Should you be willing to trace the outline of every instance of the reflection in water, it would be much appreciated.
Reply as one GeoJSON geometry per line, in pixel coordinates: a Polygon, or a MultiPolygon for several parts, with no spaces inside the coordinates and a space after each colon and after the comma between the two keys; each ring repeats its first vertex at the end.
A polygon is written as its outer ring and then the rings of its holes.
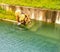
{"type": "Polygon", "coordinates": [[[60,25],[47,23],[38,21],[33,20],[35,21],[32,21],[32,23],[28,25],[23,28],[19,27],[16,25],[12,23],[3,21],[0,21],[0,52],[60,52],[60,25]],[[29,30],[24,29],[26,28],[29,30]],[[17,29],[20,28],[22,29],[17,29]]]}
{"type": "Polygon", "coordinates": [[[59,33],[60,29],[59,25],[60,27],[60,25],[48,23],[44,22],[36,21],[31,21],[33,22],[29,25],[28,26],[29,30],[30,30],[38,34],[49,37],[56,39],[60,39],[60,31],[59,33]],[[56,27],[56,25],[57,25],[57,26],[56,27]],[[29,26],[30,26],[30,27],[29,28],[29,26]]]}

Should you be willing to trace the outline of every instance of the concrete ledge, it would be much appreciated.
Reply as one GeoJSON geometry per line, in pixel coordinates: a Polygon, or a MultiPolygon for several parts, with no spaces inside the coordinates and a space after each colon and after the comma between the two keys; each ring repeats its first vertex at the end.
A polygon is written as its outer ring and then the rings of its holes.
{"type": "Polygon", "coordinates": [[[0,17],[0,20],[9,21],[10,22],[17,23],[17,21],[6,19],[1,19],[0,17]]]}

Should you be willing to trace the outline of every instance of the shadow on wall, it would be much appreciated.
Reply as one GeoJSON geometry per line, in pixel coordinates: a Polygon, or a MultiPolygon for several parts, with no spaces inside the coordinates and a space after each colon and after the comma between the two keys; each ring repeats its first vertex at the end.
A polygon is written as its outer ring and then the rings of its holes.
{"type": "Polygon", "coordinates": [[[16,11],[16,8],[19,7],[22,12],[26,14],[32,19],[43,21],[51,23],[55,23],[60,24],[60,11],[52,10],[45,10],[47,9],[43,10],[45,9],[35,8],[30,7],[18,6],[14,6],[6,4],[0,4],[0,6],[1,8],[6,10],[7,11],[16,11]]]}

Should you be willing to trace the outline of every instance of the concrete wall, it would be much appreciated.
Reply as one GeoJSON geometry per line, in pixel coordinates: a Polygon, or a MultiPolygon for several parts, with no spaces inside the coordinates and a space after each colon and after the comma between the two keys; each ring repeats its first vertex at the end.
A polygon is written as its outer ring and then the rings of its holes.
{"type": "Polygon", "coordinates": [[[7,10],[16,11],[16,8],[19,7],[22,12],[26,14],[32,19],[43,21],[52,23],[56,23],[60,24],[60,11],[56,10],[51,10],[38,8],[27,7],[21,6],[14,6],[6,4],[0,4],[0,8],[1,7],[6,10],[9,11],[7,10]]]}

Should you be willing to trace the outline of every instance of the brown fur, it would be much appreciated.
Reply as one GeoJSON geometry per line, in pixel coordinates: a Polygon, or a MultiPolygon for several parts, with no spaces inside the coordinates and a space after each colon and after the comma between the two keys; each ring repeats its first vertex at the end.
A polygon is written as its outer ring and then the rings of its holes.
{"type": "Polygon", "coordinates": [[[17,22],[21,22],[19,23],[26,25],[24,24],[28,24],[31,20],[28,16],[29,15],[23,14],[24,15],[25,15],[23,20],[20,21],[19,19],[22,17],[21,11],[16,11],[15,14],[17,22]]]}
{"type": "Polygon", "coordinates": [[[27,24],[32,21],[31,20],[26,14],[24,20],[21,21],[21,23],[25,25],[26,24],[27,24]]]}

